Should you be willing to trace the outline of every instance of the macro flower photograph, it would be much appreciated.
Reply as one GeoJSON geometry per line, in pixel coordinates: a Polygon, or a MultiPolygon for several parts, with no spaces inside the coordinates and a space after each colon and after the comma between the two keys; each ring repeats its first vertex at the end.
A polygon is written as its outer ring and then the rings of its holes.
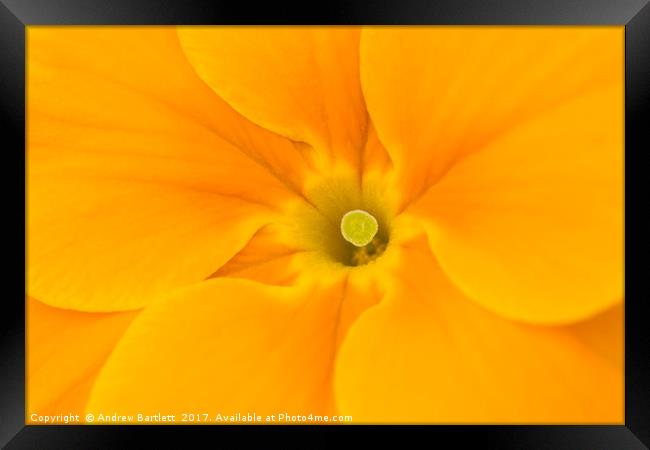
{"type": "Polygon", "coordinates": [[[624,289],[624,28],[616,26],[186,26],[28,26],[26,34],[26,416],[26,423],[61,423],[64,417],[78,416],[77,423],[241,423],[259,416],[259,423],[452,424],[622,424],[624,417],[623,309],[624,289]]]}

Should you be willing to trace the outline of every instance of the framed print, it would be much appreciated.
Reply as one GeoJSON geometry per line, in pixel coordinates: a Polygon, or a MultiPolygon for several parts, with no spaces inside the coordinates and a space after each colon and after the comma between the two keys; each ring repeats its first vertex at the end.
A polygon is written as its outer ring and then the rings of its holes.
{"type": "Polygon", "coordinates": [[[632,290],[639,265],[626,264],[628,231],[644,222],[627,217],[626,199],[643,188],[634,185],[636,160],[647,146],[650,6],[645,2],[476,2],[344,4],[306,11],[220,2],[2,1],[2,123],[10,169],[7,173],[9,267],[17,267],[5,299],[2,442],[8,448],[123,448],[137,437],[165,440],[224,434],[244,440],[254,434],[317,441],[367,431],[390,440],[401,434],[488,448],[642,449],[650,442],[649,359],[642,289],[632,290]]]}

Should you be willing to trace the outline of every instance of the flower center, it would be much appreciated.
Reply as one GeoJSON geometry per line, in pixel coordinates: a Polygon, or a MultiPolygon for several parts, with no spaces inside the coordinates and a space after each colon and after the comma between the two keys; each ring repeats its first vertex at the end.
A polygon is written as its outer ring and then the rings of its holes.
{"type": "Polygon", "coordinates": [[[345,240],[357,247],[363,247],[371,243],[378,230],[378,223],[374,216],[367,212],[359,209],[346,212],[341,219],[340,227],[341,233],[345,240]]]}
{"type": "Polygon", "coordinates": [[[383,185],[383,180],[368,176],[360,186],[357,174],[327,178],[316,178],[306,183],[305,192],[309,202],[297,202],[294,209],[287,212],[291,225],[290,237],[293,246],[311,251],[316,261],[339,264],[350,267],[367,265],[379,258],[387,249],[390,240],[391,222],[394,215],[394,200],[386,191],[383,185]]]}

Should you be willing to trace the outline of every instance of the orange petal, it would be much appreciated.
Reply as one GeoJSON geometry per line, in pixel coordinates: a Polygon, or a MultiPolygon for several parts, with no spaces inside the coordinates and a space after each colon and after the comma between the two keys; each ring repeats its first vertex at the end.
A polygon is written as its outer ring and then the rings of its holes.
{"type": "Polygon", "coordinates": [[[53,308],[29,297],[27,308],[27,378],[27,421],[33,413],[43,415],[72,414],[82,414],[90,389],[99,369],[138,312],[104,313],[84,313],[53,308]]]}
{"type": "Polygon", "coordinates": [[[620,368],[624,367],[624,308],[622,303],[590,319],[567,327],[575,336],[610,362],[613,367],[620,368]]]}
{"type": "Polygon", "coordinates": [[[431,247],[450,278],[470,297],[490,309],[511,318],[536,323],[568,323],[587,318],[620,302],[623,295],[623,94],[621,77],[619,85],[576,98],[512,130],[476,153],[458,162],[413,208],[413,213],[427,222],[431,247]]]}
{"type": "Polygon", "coordinates": [[[247,142],[257,146],[267,141],[271,149],[284,140],[250,124],[224,104],[193,72],[180,48],[174,29],[150,29],[74,28],[63,30],[37,27],[29,30],[27,190],[28,246],[28,286],[30,294],[51,306],[88,311],[112,311],[138,308],[171,289],[204,279],[216,270],[247,242],[252,234],[270,220],[272,211],[295,199],[290,182],[277,175],[271,161],[248,153],[247,142]],[[223,123],[234,128],[225,138],[216,124],[223,123]]]}
{"type": "Polygon", "coordinates": [[[331,372],[337,343],[347,328],[346,323],[360,303],[347,288],[347,282],[340,279],[331,285],[286,287],[268,286],[241,279],[217,278],[190,287],[165,300],[150,304],[133,324],[102,370],[93,390],[88,406],[89,412],[112,411],[124,414],[155,412],[178,415],[190,411],[230,414],[241,412],[253,412],[263,415],[287,412],[293,414],[332,413],[331,372]]]}
{"type": "MultiPolygon", "coordinates": [[[[236,112],[199,78],[181,48],[175,27],[71,27],[64,29],[57,27],[31,27],[28,31],[28,76],[32,77],[31,83],[45,84],[45,94],[37,99],[50,107],[44,113],[57,113],[55,118],[66,119],[91,126],[95,121],[84,121],[88,108],[91,119],[104,118],[104,125],[115,124],[120,130],[106,130],[116,139],[120,139],[120,133],[132,131],[148,134],[155,144],[146,146],[136,143],[130,147],[146,153],[165,150],[167,141],[179,136],[179,129],[185,129],[183,153],[194,157],[203,150],[195,148],[197,138],[212,134],[235,147],[241,153],[298,191],[308,166],[305,159],[303,145],[294,143],[252,123],[236,112]],[[74,85],[66,88],[51,83],[66,83],[74,85]],[[41,74],[34,63],[48,70],[41,74]],[[148,101],[149,105],[140,105],[144,101],[148,101]]],[[[46,137],[52,138],[59,134],[53,129],[46,137]]],[[[30,84],[29,95],[31,99],[36,93],[30,84]]],[[[102,136],[102,142],[106,143],[107,136],[102,136]]],[[[221,149],[224,144],[220,142],[216,146],[221,149]]],[[[96,131],[102,130],[104,126],[98,126],[96,131]]]]}
{"type": "Polygon", "coordinates": [[[296,267],[295,260],[303,251],[284,243],[284,230],[275,224],[271,224],[264,227],[257,232],[240,252],[239,252],[209,278],[226,277],[243,278],[268,284],[281,285],[292,285],[300,274],[300,269],[296,267]]]}
{"type": "Polygon", "coordinates": [[[368,132],[368,137],[363,154],[363,176],[373,172],[377,172],[381,174],[385,174],[390,172],[392,168],[392,162],[387,151],[379,139],[375,127],[370,124],[368,132]]]}
{"type": "Polygon", "coordinates": [[[623,27],[422,27],[412,28],[374,27],[363,30],[361,42],[361,75],[363,91],[370,115],[401,176],[405,203],[416,197],[439,178],[456,159],[481,148],[506,130],[580,93],[621,78],[623,67],[623,27]]]}
{"type": "Polygon", "coordinates": [[[490,313],[466,298],[447,280],[423,245],[403,251],[403,263],[397,271],[394,291],[380,305],[369,310],[351,327],[339,353],[335,374],[335,397],[340,414],[351,414],[355,422],[512,423],[623,423],[623,374],[564,329],[517,324],[490,313]]]}
{"type": "Polygon", "coordinates": [[[331,153],[335,159],[343,159],[355,167],[359,166],[366,135],[367,116],[361,92],[359,77],[359,28],[337,28],[289,27],[180,27],[179,34],[185,52],[201,78],[238,111],[256,123],[291,139],[308,143],[323,154],[331,153]]]}

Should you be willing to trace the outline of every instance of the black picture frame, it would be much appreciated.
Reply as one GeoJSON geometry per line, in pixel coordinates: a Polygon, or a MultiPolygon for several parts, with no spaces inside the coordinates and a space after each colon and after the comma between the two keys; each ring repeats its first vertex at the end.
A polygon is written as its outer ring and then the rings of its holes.
{"type": "MultiPolygon", "coordinates": [[[[39,448],[71,449],[130,448],[136,439],[144,439],[156,448],[155,441],[167,443],[198,439],[219,444],[227,436],[231,442],[247,443],[253,433],[258,437],[280,436],[282,449],[291,447],[290,436],[308,440],[299,448],[310,448],[328,444],[330,438],[346,439],[360,432],[383,441],[407,439],[435,446],[443,440],[458,448],[467,446],[500,449],[640,449],[650,447],[650,335],[647,324],[647,299],[643,294],[643,245],[626,245],[625,357],[625,425],[583,426],[374,426],[314,427],[222,426],[218,427],[154,426],[47,426],[25,425],[25,251],[25,32],[28,25],[79,25],[232,24],[449,25],[453,24],[540,25],[625,25],[625,103],[626,201],[643,192],[643,154],[650,150],[648,112],[650,105],[650,7],[647,0],[444,0],[432,1],[402,0],[331,1],[318,4],[209,0],[0,0],[0,127],[4,160],[2,220],[6,238],[3,247],[5,289],[1,309],[1,350],[0,444],[8,449],[39,448]],[[636,252],[641,264],[632,264],[636,252]]],[[[626,208],[626,239],[647,228],[643,215],[626,208]]]]}

